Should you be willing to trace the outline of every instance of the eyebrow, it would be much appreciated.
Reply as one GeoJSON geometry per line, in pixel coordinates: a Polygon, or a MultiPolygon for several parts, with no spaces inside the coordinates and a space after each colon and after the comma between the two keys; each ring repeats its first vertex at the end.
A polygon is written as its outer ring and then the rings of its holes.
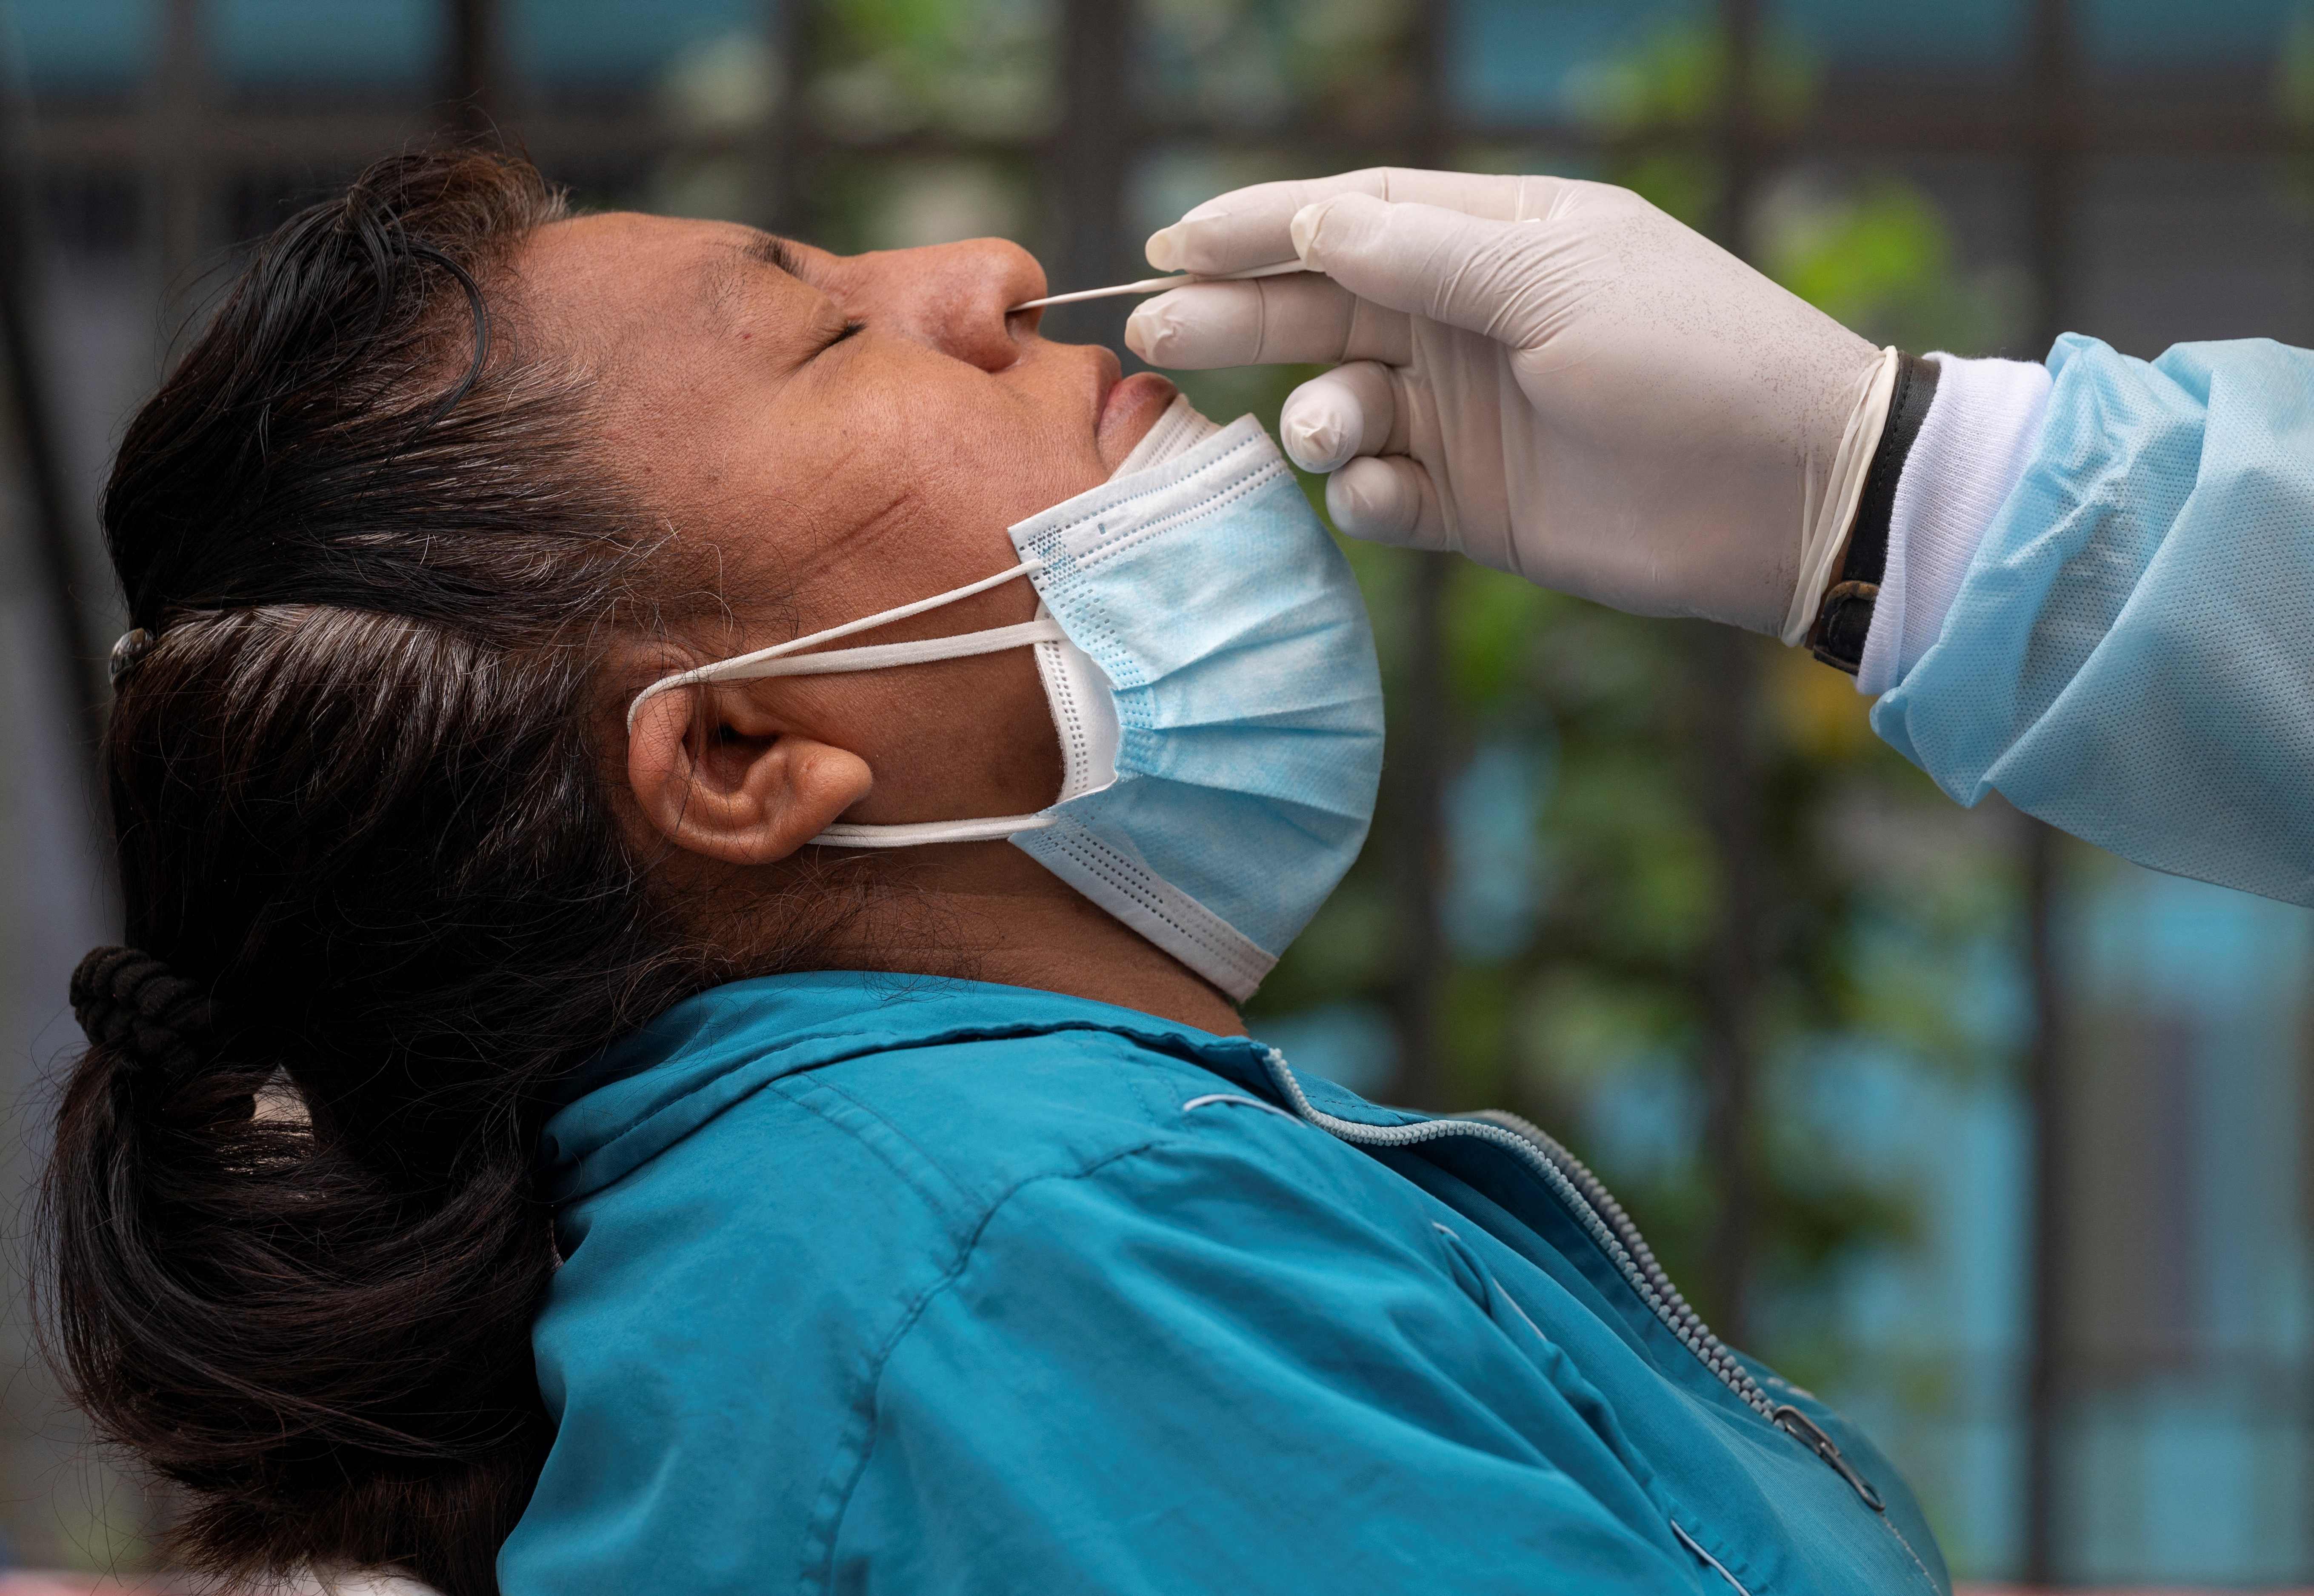
{"type": "Polygon", "coordinates": [[[802,277],[800,258],[785,239],[755,229],[748,242],[740,247],[740,252],[744,257],[774,268],[790,276],[802,277]]]}
{"type": "Polygon", "coordinates": [[[790,277],[802,280],[800,255],[785,239],[751,228],[746,240],[730,242],[727,251],[717,251],[703,263],[705,297],[719,316],[734,317],[749,298],[750,274],[742,269],[741,262],[771,267],[790,277]]]}

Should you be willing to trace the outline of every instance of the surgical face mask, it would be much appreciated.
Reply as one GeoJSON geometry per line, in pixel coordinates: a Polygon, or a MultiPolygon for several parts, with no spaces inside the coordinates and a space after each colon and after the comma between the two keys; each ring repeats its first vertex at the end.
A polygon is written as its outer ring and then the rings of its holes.
{"type": "Polygon", "coordinates": [[[1064,757],[1058,798],[1037,815],[880,825],[837,823],[812,840],[817,846],[882,848],[1005,838],[1111,914],[1237,999],[1249,997],[1355,860],[1371,820],[1382,757],[1382,702],[1373,638],[1358,587],[1268,436],[1250,416],[1219,430],[1179,401],[1107,483],[1009,529],[1020,563],[979,582],[652,683],[628,713],[657,693],[695,683],[876,669],[1032,647],[1064,757]],[[821,650],[822,646],[1025,578],[1043,601],[1031,622],[940,639],[821,650]]]}

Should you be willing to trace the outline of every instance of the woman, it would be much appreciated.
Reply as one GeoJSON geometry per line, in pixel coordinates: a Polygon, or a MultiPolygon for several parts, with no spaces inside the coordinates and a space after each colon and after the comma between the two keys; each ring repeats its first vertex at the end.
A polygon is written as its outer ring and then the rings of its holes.
{"type": "Polygon", "coordinates": [[[1539,1131],[1505,1119],[1433,1122],[1364,1104],[1246,1038],[1234,1009],[1356,855],[1379,772],[1378,683],[1356,588],[1258,427],[1214,428],[1100,350],[1049,344],[1005,308],[1044,291],[1028,258],[994,243],[842,260],[722,225],[563,214],[526,167],[470,154],[392,162],[278,233],[123,441],[104,519],[132,614],[107,752],[130,946],[91,955],[73,994],[93,1044],[67,1087],[48,1189],[61,1339],[81,1397],[110,1433],[191,1493],[182,1555],[217,1572],[396,1568],[446,1592],[1720,1590],[1947,1589],[1918,1508],[1862,1437],[1709,1336],[1592,1177],[1539,1131]]]}

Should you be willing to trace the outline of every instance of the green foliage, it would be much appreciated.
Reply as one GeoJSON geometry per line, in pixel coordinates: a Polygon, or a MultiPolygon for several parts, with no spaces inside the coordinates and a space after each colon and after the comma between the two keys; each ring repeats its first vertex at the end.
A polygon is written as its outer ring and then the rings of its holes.
{"type": "MultiPolygon", "coordinates": [[[[1731,57],[1724,37],[1717,29],[1674,23],[1657,31],[1626,57],[1588,70],[1572,86],[1577,114],[1601,131],[1626,134],[1699,129],[1724,118],[1729,84],[1731,57]]],[[[1787,37],[1774,36],[1754,63],[1752,101],[1753,118],[1769,130],[1788,128],[1801,121],[1814,99],[1817,73],[1815,63],[1804,48],[1787,37]]]]}
{"type": "Polygon", "coordinates": [[[1917,351],[1940,348],[1972,353],[2000,346],[2007,318],[1996,295],[1961,273],[1944,218],[1925,193],[1885,172],[1841,195],[1789,187],[1764,208],[1762,269],[1792,291],[1875,341],[1917,351]]]}
{"type": "Polygon", "coordinates": [[[1400,44],[1415,0],[1145,0],[1140,16],[1142,38],[1136,66],[1144,101],[1170,115],[1200,117],[1225,126],[1276,126],[1299,117],[1321,116],[1333,127],[1391,128],[1403,119],[1414,88],[1400,44]]]}
{"type": "Polygon", "coordinates": [[[2302,4],[2294,10],[2284,30],[2274,59],[2273,93],[2275,109],[2292,128],[2314,131],[2314,6],[2302,4]]]}
{"type": "Polygon", "coordinates": [[[2282,190],[2301,211],[2314,207],[2314,3],[2301,0],[2282,32],[2273,67],[2272,99],[2278,118],[2304,138],[2303,145],[2283,163],[2282,190]]]}
{"type": "Polygon", "coordinates": [[[1042,0],[826,0],[819,15],[809,101],[818,120],[832,131],[855,139],[929,130],[981,137],[1031,137],[1047,131],[1057,108],[1055,7],[1042,0]]]}
{"type": "MultiPolygon", "coordinates": [[[[1633,148],[1607,177],[1640,193],[1669,214],[1694,226],[1707,226],[1720,204],[1721,172],[1717,162],[1699,158],[1683,140],[1658,148],[1644,141],[1672,136],[1707,137],[1724,118],[1732,64],[1724,37],[1715,29],[1676,23],[1658,30],[1626,57],[1592,67],[1575,79],[1570,94],[1579,118],[1601,133],[1633,142],[1633,148]]],[[[1754,62],[1752,108],[1753,122],[1768,133],[1797,125],[1814,99],[1816,75],[1814,61],[1790,40],[1777,37],[1754,62]]]]}

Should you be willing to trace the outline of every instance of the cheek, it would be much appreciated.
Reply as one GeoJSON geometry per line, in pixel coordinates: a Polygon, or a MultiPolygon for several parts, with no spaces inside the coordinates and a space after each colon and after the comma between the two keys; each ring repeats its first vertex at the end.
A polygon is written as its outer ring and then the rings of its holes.
{"type": "Polygon", "coordinates": [[[941,520],[958,525],[992,525],[1002,529],[1099,485],[1108,477],[1082,411],[1082,397],[1047,392],[1039,384],[1007,373],[992,375],[945,360],[893,407],[891,445],[909,457],[924,496],[937,506],[941,520]]]}
{"type": "Polygon", "coordinates": [[[1058,736],[1031,652],[1026,649],[993,660],[992,677],[969,697],[984,724],[972,801],[975,813],[1032,812],[1051,804],[1060,788],[1062,763],[1058,736]]]}
{"type": "Polygon", "coordinates": [[[1051,803],[1058,789],[1061,771],[1058,738],[1031,651],[1025,648],[928,667],[923,675],[941,679],[924,683],[914,747],[900,753],[910,772],[908,785],[925,784],[909,797],[913,807],[929,805],[941,814],[980,815],[1033,811],[1051,803]]]}
{"type": "Polygon", "coordinates": [[[865,823],[892,824],[1033,812],[1051,804],[1059,789],[1061,764],[1058,739],[1031,653],[1022,650],[815,683],[808,719],[825,727],[822,735],[865,757],[876,780],[873,790],[851,817],[865,823]]]}
{"type": "Polygon", "coordinates": [[[767,581],[786,586],[780,525],[800,512],[820,513],[813,497],[840,463],[820,458],[808,436],[801,454],[764,423],[769,405],[750,398],[750,385],[729,372],[710,374],[693,369],[696,383],[688,385],[664,373],[623,394],[600,422],[607,451],[653,515],[665,517],[685,543],[712,543],[718,550],[716,570],[736,595],[767,581]]]}

